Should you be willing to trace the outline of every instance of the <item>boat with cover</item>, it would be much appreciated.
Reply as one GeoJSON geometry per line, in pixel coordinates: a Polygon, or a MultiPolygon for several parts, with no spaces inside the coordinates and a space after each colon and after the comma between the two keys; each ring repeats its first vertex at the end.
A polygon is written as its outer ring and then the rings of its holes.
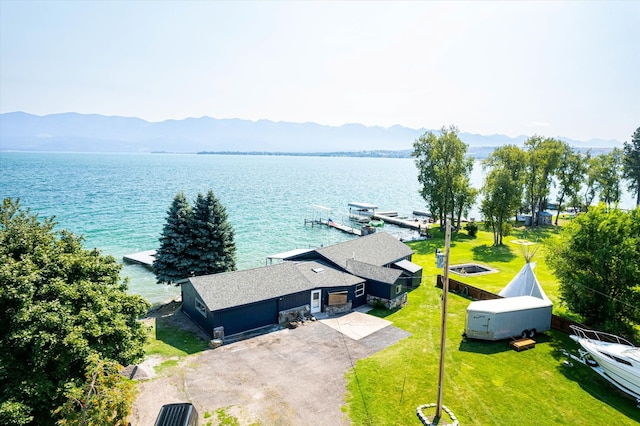
{"type": "Polygon", "coordinates": [[[618,336],[593,330],[586,329],[573,325],[571,327],[575,334],[570,336],[575,342],[576,340],[599,366],[591,366],[598,372],[598,367],[602,369],[603,377],[631,396],[640,399],[640,348],[635,346],[630,342],[618,336]]]}

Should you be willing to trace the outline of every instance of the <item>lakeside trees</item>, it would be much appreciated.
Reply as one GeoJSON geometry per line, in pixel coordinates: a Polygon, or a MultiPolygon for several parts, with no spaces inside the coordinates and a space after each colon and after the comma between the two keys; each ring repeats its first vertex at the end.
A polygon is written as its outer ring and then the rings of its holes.
{"type": "Polygon", "coordinates": [[[594,180],[594,188],[601,202],[603,202],[608,206],[616,204],[620,201],[621,193],[622,171],[622,151],[615,147],[613,150],[605,154],[594,157],[591,166],[593,168],[594,180]]]}
{"type": "Polygon", "coordinates": [[[236,269],[236,249],[234,239],[234,232],[229,222],[226,210],[210,189],[205,195],[198,194],[192,216],[189,222],[188,246],[187,251],[192,266],[191,273],[196,276],[232,271],[236,269]]]}
{"type": "Polygon", "coordinates": [[[527,205],[532,215],[532,225],[540,225],[540,215],[545,209],[545,205],[550,192],[552,179],[560,164],[562,154],[567,144],[552,138],[543,138],[537,135],[528,139],[524,143],[526,151],[526,165],[524,174],[525,190],[525,197],[527,201],[527,205]]]}
{"type": "Polygon", "coordinates": [[[192,209],[184,193],[180,191],[175,197],[167,213],[167,218],[160,239],[160,245],[156,253],[156,259],[153,264],[152,267],[158,283],[173,283],[190,275],[190,262],[186,256],[188,245],[187,237],[189,233],[189,221],[192,214],[192,209]]]}
{"type": "Polygon", "coordinates": [[[522,177],[524,170],[524,161],[525,153],[517,147],[512,145],[508,145],[496,149],[487,160],[483,161],[483,167],[489,170],[482,188],[483,199],[480,208],[485,220],[485,227],[493,231],[494,239],[494,245],[503,245],[503,236],[508,234],[508,218],[513,215],[521,203],[523,186],[522,177]]]}
{"type": "Polygon", "coordinates": [[[469,211],[475,202],[476,192],[470,185],[469,177],[473,166],[473,158],[466,157],[467,147],[458,137],[458,129],[454,126],[442,127],[439,137],[430,130],[418,138],[413,144],[414,148],[412,155],[415,159],[415,163],[418,170],[418,180],[422,184],[421,195],[426,202],[430,210],[440,221],[441,229],[444,229],[445,218],[449,215],[452,224],[456,222],[456,227],[460,228],[460,219],[462,215],[469,211]]]}
{"type": "Polygon", "coordinates": [[[564,144],[560,158],[557,176],[558,188],[558,192],[556,200],[557,206],[557,212],[555,222],[556,227],[561,213],[565,200],[576,201],[583,182],[587,163],[585,157],[575,150],[568,146],[568,144],[564,144]]]}
{"type": "Polygon", "coordinates": [[[623,170],[624,178],[628,180],[629,183],[628,188],[632,193],[636,192],[636,205],[640,207],[640,127],[635,130],[632,136],[631,142],[625,142],[623,148],[623,170]]]}
{"type": "Polygon", "coordinates": [[[586,323],[595,327],[617,333],[629,335],[629,328],[632,323],[640,324],[640,263],[640,208],[627,212],[602,205],[592,207],[584,214],[580,215],[563,227],[560,235],[548,249],[546,259],[547,264],[554,272],[560,283],[561,300],[573,311],[583,316],[586,323]]]}
{"type": "Polygon", "coordinates": [[[137,319],[146,313],[149,305],[141,296],[127,293],[127,280],[121,282],[119,274],[122,266],[111,256],[104,256],[97,250],[83,249],[82,238],[64,230],[56,232],[54,219],[39,220],[37,216],[22,208],[18,200],[4,199],[0,208],[0,327],[0,424],[27,424],[50,425],[55,424],[54,410],[66,401],[61,389],[84,384],[84,373],[92,356],[124,365],[135,363],[144,356],[143,345],[146,339],[144,327],[137,319]]]}
{"type": "Polygon", "coordinates": [[[234,232],[228,220],[228,216],[224,207],[211,190],[204,195],[199,193],[196,198],[194,208],[189,204],[184,193],[180,192],[175,197],[167,213],[167,219],[160,240],[160,246],[157,252],[153,268],[158,283],[174,283],[187,277],[231,271],[236,269],[236,249],[234,239],[234,232]]]}

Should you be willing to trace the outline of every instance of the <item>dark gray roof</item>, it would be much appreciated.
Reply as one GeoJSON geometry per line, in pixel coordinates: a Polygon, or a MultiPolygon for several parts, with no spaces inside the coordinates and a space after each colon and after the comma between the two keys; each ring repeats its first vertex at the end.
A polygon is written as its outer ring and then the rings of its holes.
{"type": "Polygon", "coordinates": [[[363,278],[344,272],[322,263],[314,261],[297,263],[296,266],[309,282],[312,288],[326,288],[333,287],[352,286],[365,281],[363,278]]]}
{"type": "Polygon", "coordinates": [[[379,282],[391,284],[395,283],[399,276],[401,275],[402,271],[398,269],[394,269],[387,267],[373,265],[355,260],[349,259],[347,261],[346,270],[350,273],[366,279],[374,280],[379,282]]]}
{"type": "Polygon", "coordinates": [[[285,262],[279,264],[244,270],[188,278],[193,286],[209,309],[214,311],[247,304],[300,292],[317,288],[344,286],[350,286],[365,281],[360,278],[337,270],[319,262],[285,262]]]}
{"type": "Polygon", "coordinates": [[[395,262],[394,265],[412,274],[422,270],[422,267],[408,260],[401,260],[403,261],[395,262]]]}
{"type": "Polygon", "coordinates": [[[405,244],[386,232],[376,232],[376,233],[354,239],[341,243],[321,248],[316,250],[321,256],[341,267],[346,269],[346,263],[348,259],[353,259],[376,266],[383,266],[388,265],[403,259],[413,254],[413,251],[405,244]]]}

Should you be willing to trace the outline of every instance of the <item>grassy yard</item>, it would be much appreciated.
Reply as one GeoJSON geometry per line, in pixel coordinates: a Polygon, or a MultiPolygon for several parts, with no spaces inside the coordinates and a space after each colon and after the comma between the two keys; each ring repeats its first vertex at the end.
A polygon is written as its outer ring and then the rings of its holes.
{"type": "MultiPolygon", "coordinates": [[[[640,423],[640,411],[632,400],[619,392],[587,367],[575,362],[573,367],[565,366],[561,348],[576,351],[577,345],[565,334],[552,331],[536,337],[537,347],[521,352],[512,351],[506,342],[463,341],[461,335],[464,328],[465,315],[469,300],[451,293],[448,306],[447,341],[443,403],[452,410],[462,425],[513,425],[604,424],[631,425],[640,423]]],[[[436,275],[442,271],[435,267],[435,248],[445,249],[442,237],[436,230],[434,239],[411,243],[415,262],[423,266],[423,285],[410,293],[408,305],[395,312],[376,311],[397,326],[410,332],[412,336],[366,359],[358,361],[354,370],[348,373],[348,409],[353,425],[400,425],[421,424],[414,411],[420,404],[436,403],[437,393],[440,321],[441,315],[441,291],[435,287],[436,275]]],[[[510,242],[518,238],[542,242],[555,232],[554,228],[545,228],[534,233],[515,230],[514,236],[506,237],[507,247],[492,248],[492,234],[480,231],[477,238],[469,238],[464,231],[453,237],[450,264],[472,262],[486,264],[500,272],[492,274],[459,280],[496,293],[511,280],[525,263],[519,246],[510,242]]],[[[535,273],[544,290],[554,303],[554,312],[562,314],[558,304],[558,285],[544,263],[544,247],[542,243],[533,260],[537,262],[535,273]]]]}

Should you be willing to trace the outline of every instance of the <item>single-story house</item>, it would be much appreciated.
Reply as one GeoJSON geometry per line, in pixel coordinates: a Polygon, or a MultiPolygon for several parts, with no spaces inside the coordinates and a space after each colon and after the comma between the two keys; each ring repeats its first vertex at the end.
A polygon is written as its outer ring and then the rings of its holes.
{"type": "Polygon", "coordinates": [[[291,257],[285,257],[282,263],[251,269],[189,278],[181,286],[183,311],[206,332],[215,339],[269,325],[288,322],[298,318],[322,312],[343,312],[365,304],[375,305],[380,304],[392,309],[407,302],[407,288],[419,285],[421,281],[422,268],[411,262],[412,250],[406,245],[385,232],[380,232],[341,243],[304,252],[292,252],[291,257]]]}
{"type": "Polygon", "coordinates": [[[421,284],[422,267],[411,262],[413,252],[410,247],[398,240],[387,232],[378,232],[366,236],[299,254],[287,258],[284,260],[316,260],[326,262],[338,269],[367,279],[367,303],[374,305],[380,303],[391,309],[406,303],[406,291],[408,287],[415,287],[421,284]]]}

